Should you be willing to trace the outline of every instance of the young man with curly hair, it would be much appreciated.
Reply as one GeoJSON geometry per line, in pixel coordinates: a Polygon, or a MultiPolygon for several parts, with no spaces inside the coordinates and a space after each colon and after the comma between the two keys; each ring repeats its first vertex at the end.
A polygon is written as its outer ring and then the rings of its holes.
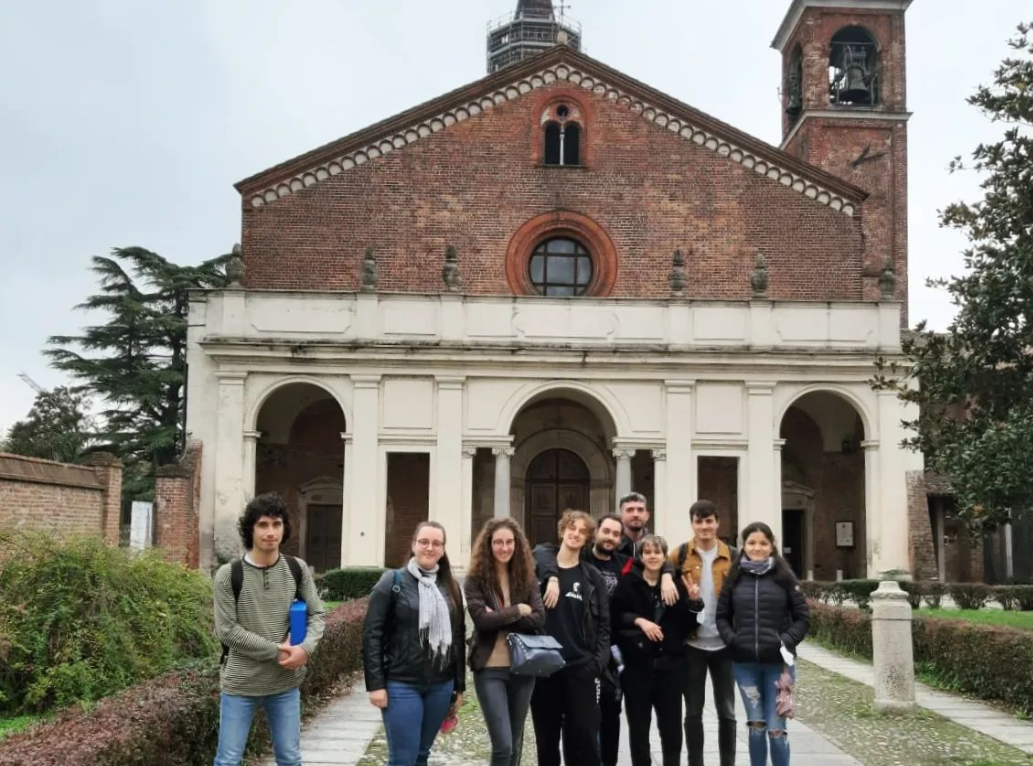
{"type": "Polygon", "coordinates": [[[306,564],[298,559],[290,559],[280,550],[291,538],[290,514],[282,498],[275,494],[263,494],[250,501],[237,525],[246,554],[240,560],[223,565],[214,576],[215,630],[225,649],[221,677],[219,743],[213,766],[239,766],[244,752],[255,711],[264,708],[278,766],[302,766],[300,747],[300,686],[306,674],[306,664],[324,631],[324,608],[306,564]],[[291,645],[289,633],[290,609],[296,597],[307,603],[306,639],[297,645],[291,645]]]}

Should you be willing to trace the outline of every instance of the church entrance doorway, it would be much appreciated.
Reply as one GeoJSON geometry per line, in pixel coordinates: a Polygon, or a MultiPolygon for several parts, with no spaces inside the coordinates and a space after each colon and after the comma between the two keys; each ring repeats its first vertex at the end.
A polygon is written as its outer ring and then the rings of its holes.
{"type": "Polygon", "coordinates": [[[579,456],[570,451],[562,449],[548,449],[533,459],[527,471],[525,481],[525,516],[531,545],[557,541],[557,522],[563,511],[569,509],[587,510],[589,502],[590,476],[588,468],[579,456]]]}

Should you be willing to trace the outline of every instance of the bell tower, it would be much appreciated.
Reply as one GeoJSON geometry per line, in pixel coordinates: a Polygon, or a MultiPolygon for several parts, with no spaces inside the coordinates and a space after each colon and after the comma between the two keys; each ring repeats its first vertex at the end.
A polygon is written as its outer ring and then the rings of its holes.
{"type": "Polygon", "coordinates": [[[880,299],[879,279],[883,276],[883,291],[888,283],[884,273],[889,267],[897,280],[893,297],[904,302],[902,320],[906,323],[907,293],[907,124],[905,14],[912,0],[794,0],[771,45],[782,54],[782,118],[784,150],[867,191],[870,195],[863,205],[861,226],[865,239],[864,300],[880,299]]]}
{"type": "Polygon", "coordinates": [[[518,0],[515,12],[489,24],[487,46],[487,66],[489,74],[534,56],[559,43],[565,44],[576,50],[581,50],[581,25],[564,17],[566,3],[560,2],[561,15],[557,18],[552,0],[518,0]]]}

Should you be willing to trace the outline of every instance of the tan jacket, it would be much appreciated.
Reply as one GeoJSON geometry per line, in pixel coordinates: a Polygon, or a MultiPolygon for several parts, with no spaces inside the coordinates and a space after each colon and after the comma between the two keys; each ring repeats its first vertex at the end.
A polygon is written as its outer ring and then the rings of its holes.
{"type": "MultiPolygon", "coordinates": [[[[680,561],[684,559],[681,569],[682,574],[689,573],[695,583],[699,584],[701,580],[702,559],[696,548],[694,539],[671,550],[668,557],[669,562],[678,568],[680,561]]],[[[726,576],[730,570],[737,550],[732,548],[722,541],[718,541],[718,552],[712,566],[712,573],[715,591],[715,598],[719,596],[726,576]]]]}

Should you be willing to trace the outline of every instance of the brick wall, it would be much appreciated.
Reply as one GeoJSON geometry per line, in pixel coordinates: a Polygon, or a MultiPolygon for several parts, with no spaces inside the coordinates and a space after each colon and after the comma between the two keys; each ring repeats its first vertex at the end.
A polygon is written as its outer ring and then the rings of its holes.
{"type": "Polygon", "coordinates": [[[166,560],[181,563],[192,568],[199,567],[198,484],[203,449],[199,442],[193,442],[178,464],[161,467],[156,473],[154,512],[154,547],[162,550],[166,560]]]}
{"type": "Polygon", "coordinates": [[[938,579],[938,566],[936,556],[934,532],[930,512],[930,500],[928,496],[924,471],[909,471],[906,476],[909,522],[908,530],[909,534],[910,560],[912,574],[915,579],[921,581],[938,579]]]}
{"type": "MultiPolygon", "coordinates": [[[[429,476],[430,464],[429,455],[425,453],[399,453],[388,453],[387,460],[387,503],[385,543],[385,565],[389,567],[401,566],[407,561],[410,554],[412,535],[418,523],[428,519],[429,509],[429,476]]],[[[454,539],[452,547],[454,552],[457,546],[454,539]]]]}
{"type": "Polygon", "coordinates": [[[436,292],[443,288],[441,276],[446,245],[457,247],[464,290],[473,294],[510,294],[504,261],[510,240],[526,221],[555,210],[572,210],[595,221],[612,241],[619,261],[612,296],[667,298],[672,254],[678,248],[687,253],[687,296],[714,299],[744,299],[750,296],[749,277],[757,252],[766,256],[770,274],[769,294],[776,299],[861,299],[864,243],[860,216],[849,217],[818,203],[581,88],[555,84],[494,109],[256,209],[244,197],[243,238],[247,287],[350,290],[360,287],[360,262],[367,245],[375,248],[381,291],[436,292]],[[541,109],[558,96],[577,102],[588,117],[584,132],[586,167],[544,167],[536,161],[541,109]]]}
{"type": "MultiPolygon", "coordinates": [[[[710,500],[717,505],[720,520],[719,537],[729,544],[736,545],[739,527],[738,500],[738,480],[739,460],[735,458],[717,457],[700,457],[698,461],[698,498],[710,500]]],[[[673,546],[682,541],[668,541],[673,546]]]]}
{"type": "Polygon", "coordinates": [[[106,452],[90,456],[88,465],[72,465],[9,454],[0,454],[0,528],[10,531],[38,531],[57,536],[78,535],[102,535],[110,544],[118,544],[119,534],[122,463],[106,452]]]}

